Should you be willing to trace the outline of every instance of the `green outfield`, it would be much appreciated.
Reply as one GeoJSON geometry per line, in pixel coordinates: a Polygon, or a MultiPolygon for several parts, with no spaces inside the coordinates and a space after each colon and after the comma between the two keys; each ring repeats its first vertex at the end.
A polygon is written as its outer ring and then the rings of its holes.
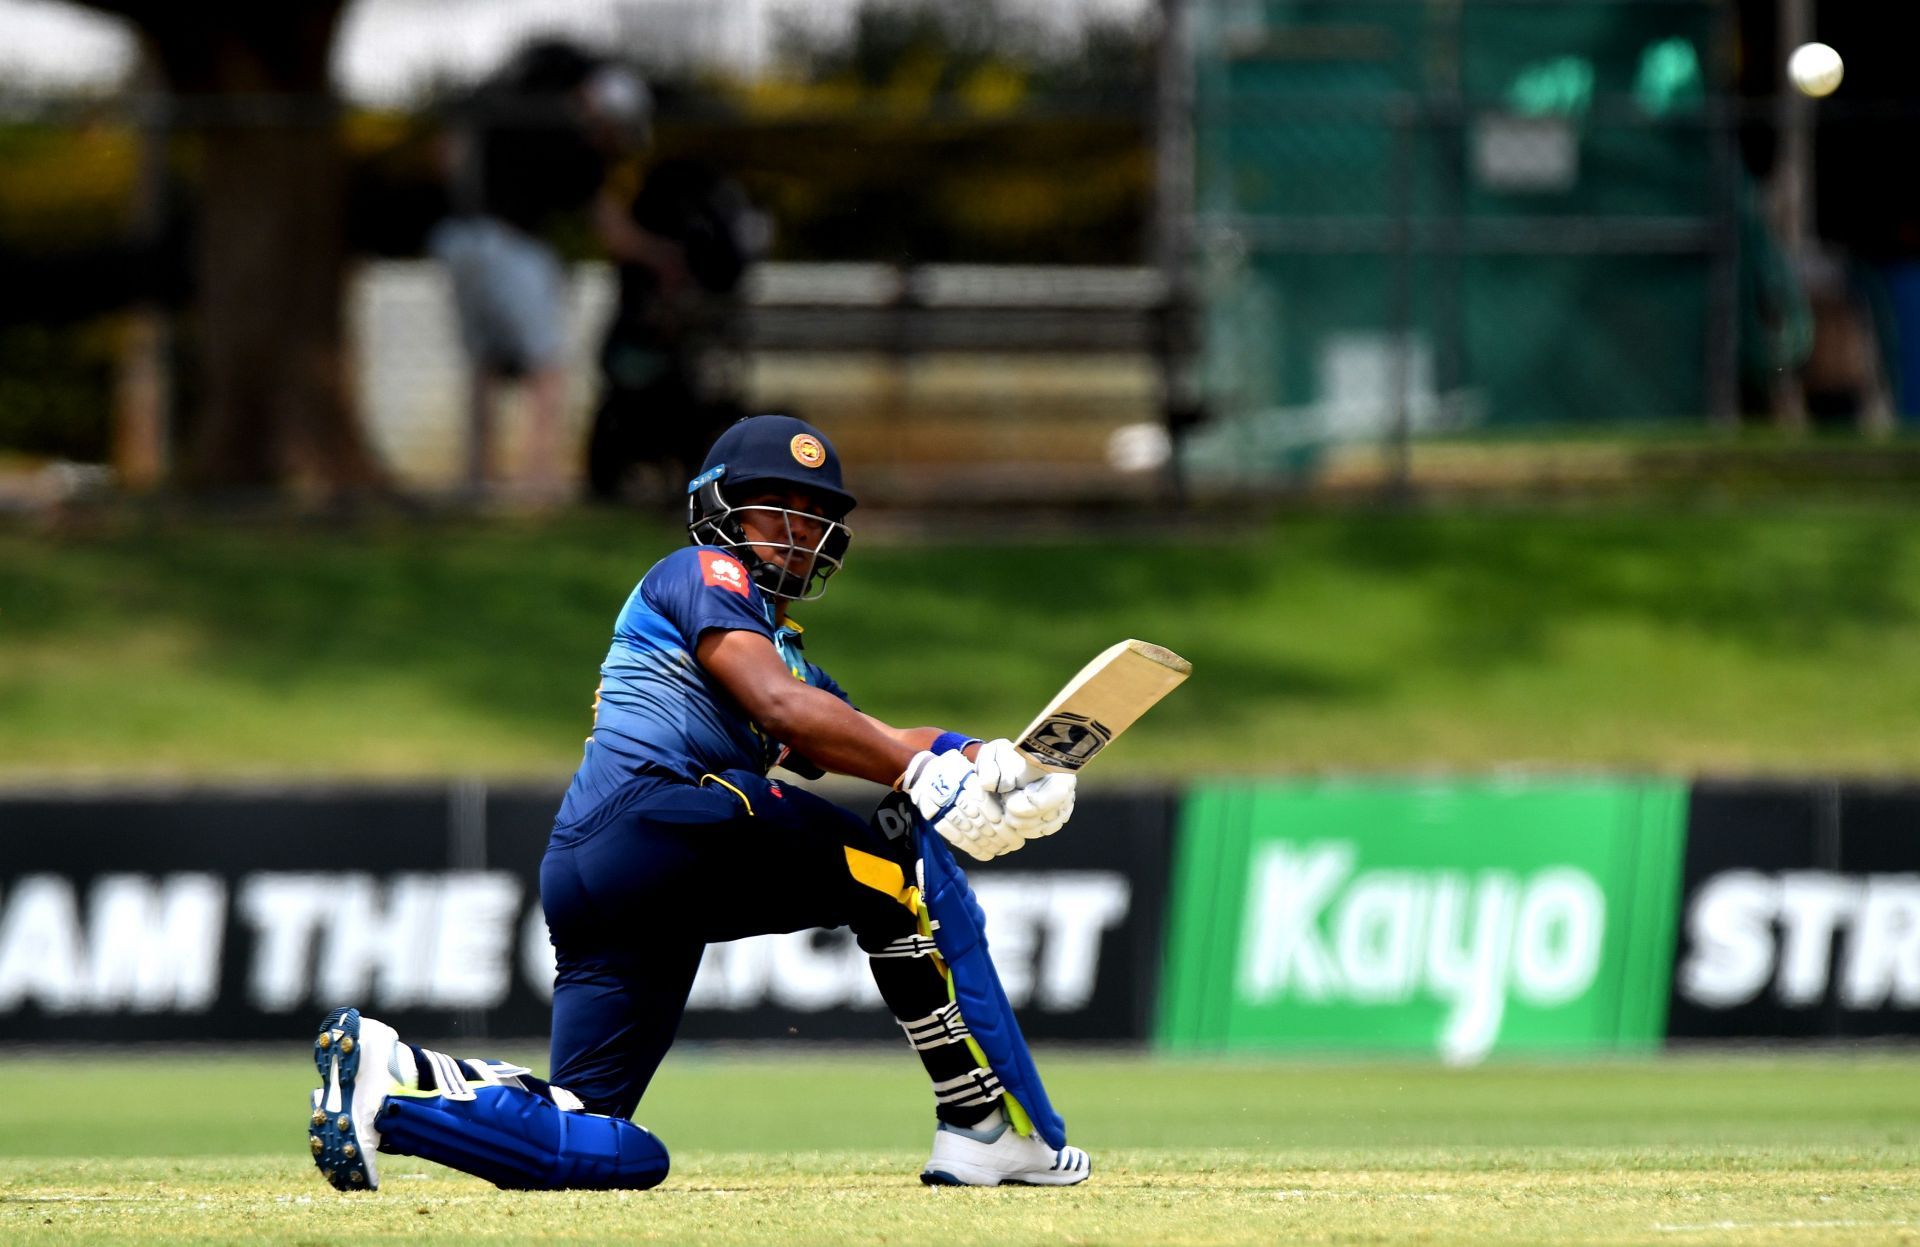
{"type": "Polygon", "coordinates": [[[513,1194],[410,1160],[388,1159],[379,1193],[344,1197],[322,1184],[304,1152],[306,1052],[292,1043],[282,1057],[205,1055],[189,1049],[145,1058],[9,1054],[0,1124],[0,1243],[85,1243],[469,1241],[968,1244],[1575,1243],[1895,1243],[1920,1239],[1920,1058],[1910,1054],[1685,1056],[1594,1064],[1496,1064],[1471,1070],[1397,1064],[1191,1063],[1057,1052],[1041,1054],[1076,1141],[1095,1153],[1096,1175],[1085,1187],[1059,1191],[925,1189],[915,1180],[929,1129],[920,1074],[904,1051],[688,1050],[671,1056],[640,1115],[674,1149],[675,1169],[663,1187],[648,1193],[513,1194]]]}
{"type": "MultiPolygon", "coordinates": [[[[1167,644],[1195,661],[1195,678],[1116,746],[1093,780],[1254,772],[1589,767],[1668,773],[1919,773],[1920,506],[1900,500],[1300,514],[1233,528],[1207,523],[1015,540],[986,537],[998,523],[975,518],[969,532],[911,536],[864,519],[846,575],[801,611],[811,655],[883,719],[1011,733],[1090,655],[1128,634],[1167,644]]],[[[610,513],[536,522],[389,521],[348,526],[102,516],[57,533],[0,527],[0,783],[12,778],[520,776],[558,783],[576,763],[612,621],[638,575],[684,538],[668,525],[610,513]]]]}

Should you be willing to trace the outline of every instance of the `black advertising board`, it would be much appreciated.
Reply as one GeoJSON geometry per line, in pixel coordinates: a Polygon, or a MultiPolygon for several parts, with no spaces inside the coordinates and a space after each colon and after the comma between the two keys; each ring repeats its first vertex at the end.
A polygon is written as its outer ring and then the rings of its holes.
{"type": "Polygon", "coordinates": [[[0,1038],[42,1040],[238,1039],[284,1036],[320,1014],[335,992],[408,1000],[407,1017],[428,1028],[447,1029],[474,994],[470,973],[422,986],[463,949],[428,947],[439,930],[459,925],[473,906],[471,882],[448,873],[448,794],[436,788],[283,791],[205,790],[85,797],[0,798],[0,839],[8,848],[0,869],[0,1038]],[[323,973],[315,949],[323,927],[344,922],[361,933],[323,973]],[[425,953],[409,965],[389,966],[388,949],[425,953]]]}
{"type": "Polygon", "coordinates": [[[1675,1038],[1837,1038],[1920,1034],[1920,829],[1920,788],[1825,785],[1700,783],[1692,791],[1668,1031],[1675,1038]]]}
{"type": "MultiPolygon", "coordinates": [[[[10,850],[0,869],[0,1041],[244,1040],[298,1034],[331,1005],[355,1002],[417,1035],[447,1039],[545,1035],[552,959],[538,900],[538,865],[561,785],[496,789],[462,783],[408,788],[178,791],[94,796],[0,796],[0,835],[10,850]],[[338,955],[325,962],[316,954],[324,931],[338,955]]],[[[1146,1037],[1157,982],[1174,798],[1166,793],[1084,793],[1068,831],[972,872],[989,917],[989,937],[1024,1026],[1034,1038],[1140,1039],[1146,1037]]],[[[681,1033],[692,1039],[874,1039],[897,1034],[873,992],[863,959],[844,931],[765,937],[710,948],[681,1033]]],[[[865,813],[880,790],[838,788],[831,793],[865,813]]]]}
{"type": "MultiPolygon", "coordinates": [[[[1158,981],[1174,799],[1166,792],[1102,792],[1095,788],[1080,797],[1069,829],[988,864],[962,860],[989,916],[988,936],[1010,998],[1029,1037],[1136,1041],[1147,1036],[1158,981]]],[[[846,929],[758,937],[708,947],[679,1034],[689,1039],[885,1039],[898,1033],[872,985],[866,962],[846,929]]],[[[537,908],[537,870],[558,794],[498,792],[488,800],[486,865],[519,874],[532,903],[522,925],[521,966],[508,996],[489,1020],[497,1034],[543,1034],[546,1028],[551,965],[532,968],[547,953],[537,908]]],[[[862,785],[837,785],[821,791],[866,816],[885,790],[862,785]]]]}
{"type": "Polygon", "coordinates": [[[1845,1037],[1920,1034],[1920,786],[1849,786],[1840,792],[1838,861],[1840,894],[1835,897],[1836,928],[1845,933],[1836,954],[1832,989],[1837,1033],[1845,1037]]]}
{"type": "MultiPolygon", "coordinates": [[[[1007,993],[1028,1036],[1035,1039],[1135,1040],[1148,1036],[1158,976],[1171,848],[1172,798],[1162,793],[1091,793],[1081,796],[1068,829],[987,864],[960,858],[988,916],[987,935],[1007,993]]],[[[874,990],[865,960],[846,930],[762,937],[709,947],[680,1033],[693,1038],[782,1037],[817,1039],[889,1038],[899,1032],[874,990]]],[[[866,814],[878,791],[864,801],[848,803],[866,814]]]]}

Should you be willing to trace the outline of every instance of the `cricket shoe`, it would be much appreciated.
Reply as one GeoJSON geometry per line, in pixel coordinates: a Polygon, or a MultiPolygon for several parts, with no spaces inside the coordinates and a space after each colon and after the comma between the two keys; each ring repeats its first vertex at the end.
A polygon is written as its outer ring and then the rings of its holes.
{"type": "Polygon", "coordinates": [[[1090,1157],[1084,1150],[1069,1146],[1055,1149],[1038,1137],[1021,1136],[1000,1113],[977,1128],[960,1128],[942,1122],[936,1129],[931,1156],[919,1177],[927,1185],[980,1186],[1019,1185],[1051,1186],[1076,1184],[1085,1181],[1091,1173],[1090,1157]]]}
{"type": "Polygon", "coordinates": [[[345,1191],[374,1189],[379,1185],[375,1158],[380,1136],[373,1123],[389,1092],[400,1084],[394,1070],[398,1038],[396,1030],[349,1007],[334,1010],[324,1019],[314,1042],[314,1058],[321,1085],[312,1093],[309,1144],[313,1159],[325,1178],[336,1188],[345,1191]]]}

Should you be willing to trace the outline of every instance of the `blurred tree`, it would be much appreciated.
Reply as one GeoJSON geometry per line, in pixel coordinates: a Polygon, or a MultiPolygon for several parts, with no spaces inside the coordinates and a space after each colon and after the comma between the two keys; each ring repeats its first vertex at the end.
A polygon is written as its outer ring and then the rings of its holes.
{"type": "Polygon", "coordinates": [[[346,174],[328,65],[345,0],[287,0],[261,5],[182,4],[172,0],[82,0],[86,5],[131,21],[181,106],[180,115],[198,145],[199,175],[196,289],[199,400],[189,416],[182,468],[183,484],[200,488],[295,486],[326,495],[367,488],[380,482],[379,467],[355,418],[346,383],[342,308],[347,256],[344,215],[346,174]]]}
{"type": "MultiPolygon", "coordinates": [[[[723,149],[739,179],[777,221],[773,254],[782,259],[873,259],[895,262],[1128,264],[1141,262],[1153,192],[1152,118],[1157,16],[1089,13],[1043,19],[1031,8],[993,0],[959,6],[940,0],[860,0],[844,26],[789,19],[778,27],[776,68],[752,84],[745,98],[758,127],[706,127],[690,137],[712,156],[723,149]]],[[[670,123],[662,120],[662,148],[684,140],[670,123]]]]}
{"type": "Polygon", "coordinates": [[[976,106],[969,111],[999,114],[1011,102],[1057,108],[1145,102],[1150,87],[1157,27],[1155,16],[1083,13],[1070,29],[1052,25],[996,0],[957,5],[941,0],[862,0],[844,29],[790,19],[780,22],[776,37],[780,64],[810,82],[845,84],[893,108],[917,98],[923,105],[941,97],[976,106]],[[977,108],[984,83],[989,106],[977,108]]]}

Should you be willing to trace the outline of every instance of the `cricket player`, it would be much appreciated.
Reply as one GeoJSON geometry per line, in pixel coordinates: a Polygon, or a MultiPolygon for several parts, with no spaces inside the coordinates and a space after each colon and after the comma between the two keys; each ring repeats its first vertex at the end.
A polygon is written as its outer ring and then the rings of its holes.
{"type": "Polygon", "coordinates": [[[874,980],[931,1080],[937,1123],[924,1183],[1070,1185],[1089,1176],[1088,1154],[1017,1129],[999,1078],[981,1059],[914,901],[912,852],[854,813],[767,775],[775,765],[812,777],[826,770],[892,785],[935,833],[980,860],[1057,831],[1073,811],[1074,775],[1040,773],[1006,739],[984,742],[932,727],[897,729],[858,711],[831,677],[806,658],[790,604],[819,597],[848,552],[852,506],[836,451],[819,431],[792,417],[766,414],[738,421],[721,435],[689,489],[689,545],[647,571],[621,610],[601,673],[593,730],[558,815],[541,870],[541,897],[556,957],[549,1082],[504,1062],[459,1059],[400,1041],[392,1028],[349,1007],[327,1015],[314,1046],[321,1085],[312,1095],[309,1148],[329,1182],[343,1190],[378,1186],[375,1151],[421,1156],[514,1188],[649,1188],[665,1178],[669,1158],[658,1139],[630,1119],[674,1037],[706,943],[845,924],[868,955],[874,980]]]}

